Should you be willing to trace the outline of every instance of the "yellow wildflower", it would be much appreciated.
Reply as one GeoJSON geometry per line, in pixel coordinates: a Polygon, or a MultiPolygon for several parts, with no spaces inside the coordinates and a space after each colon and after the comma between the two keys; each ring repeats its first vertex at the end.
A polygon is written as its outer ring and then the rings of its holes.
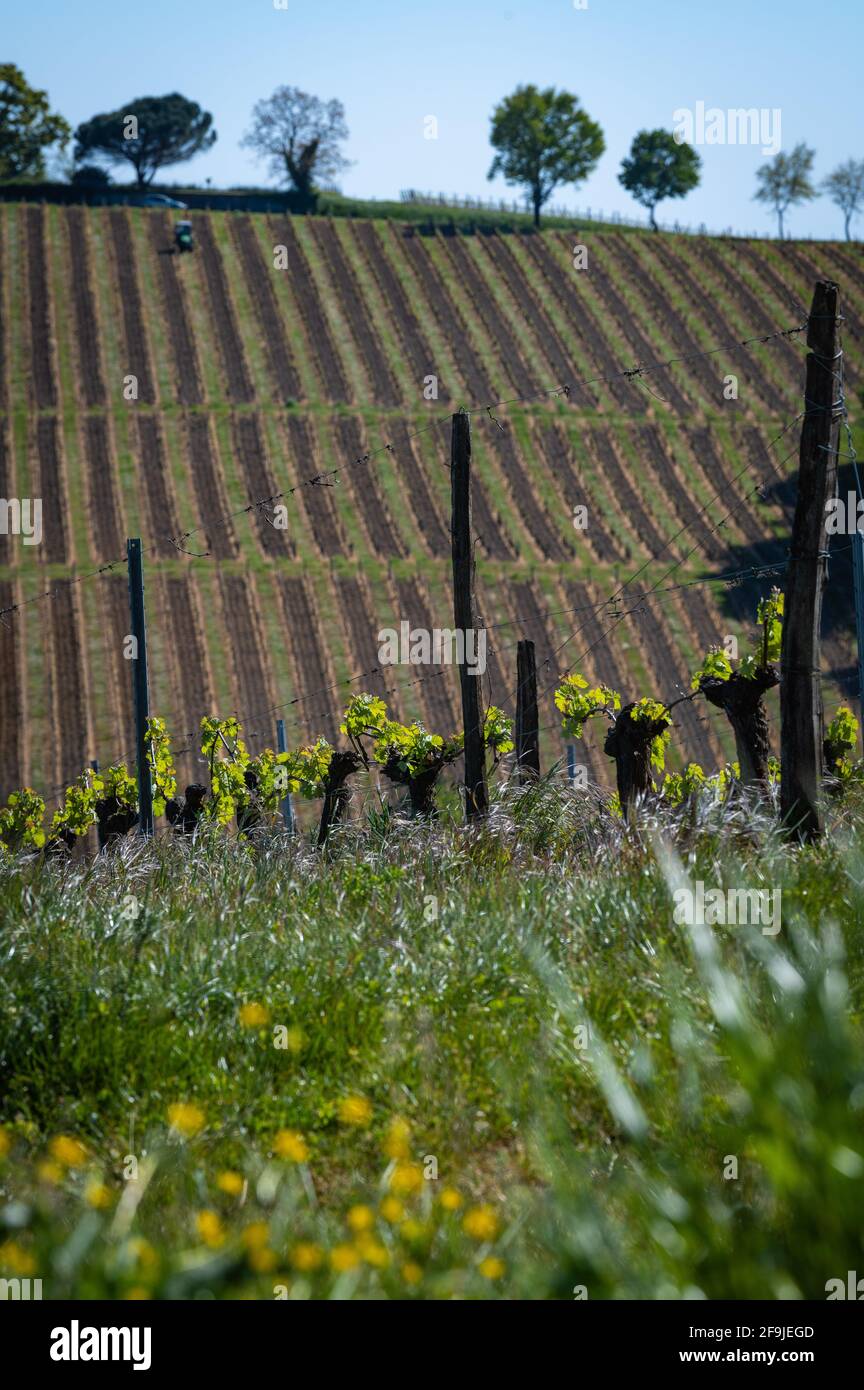
{"type": "Polygon", "coordinates": [[[470,1209],[466,1214],[463,1221],[463,1231],[473,1238],[482,1241],[493,1240],[498,1233],[499,1225],[497,1214],[490,1205],[481,1205],[470,1209]]]}
{"type": "Polygon", "coordinates": [[[269,1239],[269,1232],[267,1223],[263,1221],[255,1221],[245,1227],[241,1235],[241,1240],[246,1250],[260,1250],[266,1247],[269,1239]]]}
{"type": "Polygon", "coordinates": [[[460,1193],[454,1187],[445,1187],[441,1192],[439,1197],[440,1205],[447,1211],[456,1211],[463,1205],[463,1199],[460,1193]]]}
{"type": "Polygon", "coordinates": [[[270,1272],[275,1268],[278,1261],[275,1252],[268,1248],[254,1249],[249,1252],[248,1259],[250,1267],[257,1273],[265,1273],[270,1272]]]}
{"type": "Polygon", "coordinates": [[[384,1151],[389,1158],[399,1160],[406,1160],[410,1154],[410,1127],[404,1119],[397,1116],[391,1120],[384,1143],[384,1151]]]}
{"type": "Polygon", "coordinates": [[[274,1142],[274,1152],[279,1157],[297,1163],[307,1162],[309,1157],[309,1148],[303,1136],[295,1130],[283,1129],[276,1134],[274,1142]]]}
{"type": "Polygon", "coordinates": [[[150,1292],[141,1286],[133,1286],[126,1292],[125,1299],[131,1301],[140,1301],[149,1300],[152,1296],[150,1292]]]}
{"type": "Polygon", "coordinates": [[[482,1276],[490,1280],[495,1280],[501,1278],[505,1272],[505,1264],[501,1259],[493,1256],[489,1256],[480,1262],[478,1268],[482,1276]]]}
{"type": "Polygon", "coordinates": [[[389,1261],[389,1256],[385,1246],[372,1235],[366,1233],[359,1235],[356,1243],[357,1249],[364,1261],[376,1268],[385,1268],[389,1261]]]}
{"type": "Polygon", "coordinates": [[[45,1159],[38,1164],[36,1170],[39,1180],[47,1184],[56,1185],[62,1181],[64,1175],[63,1168],[53,1160],[45,1159]]]}
{"type": "Polygon", "coordinates": [[[294,1268],[301,1272],[313,1272],[319,1268],[323,1261],[323,1252],[319,1246],[310,1242],[300,1242],[294,1246],[291,1256],[291,1260],[294,1268]]]}
{"type": "Polygon", "coordinates": [[[387,1196],[382,1201],[380,1205],[380,1211],[385,1220],[391,1223],[394,1223],[400,1220],[404,1213],[404,1207],[401,1201],[394,1196],[387,1196]]]}
{"type": "Polygon", "coordinates": [[[198,1134],[205,1124],[205,1114],[195,1103],[177,1102],[168,1107],[168,1117],[171,1128],[185,1138],[191,1138],[198,1134]]]}
{"type": "Polygon", "coordinates": [[[339,1118],[345,1124],[361,1128],[368,1127],[372,1117],[372,1104],[365,1096],[353,1094],[343,1098],[339,1105],[339,1118]]]}
{"type": "Polygon", "coordinates": [[[68,1136],[60,1135],[53,1139],[49,1146],[50,1152],[57,1163],[69,1168],[80,1168],[86,1160],[87,1150],[81,1142],[68,1136]]]}
{"type": "Polygon", "coordinates": [[[35,1273],[36,1265],[34,1257],[15,1241],[10,1239],[0,1245],[0,1268],[9,1269],[14,1275],[27,1277],[35,1273]]]}
{"type": "Polygon", "coordinates": [[[224,1243],[225,1235],[221,1219],[215,1211],[209,1209],[199,1212],[196,1216],[196,1227],[198,1234],[205,1244],[211,1248],[217,1248],[224,1243]]]}
{"type": "Polygon", "coordinates": [[[421,1189],[423,1181],[423,1169],[418,1163],[401,1161],[395,1165],[389,1179],[389,1186],[395,1195],[404,1197],[415,1193],[421,1189]]]}
{"type": "Polygon", "coordinates": [[[361,1233],[372,1229],[375,1221],[374,1213],[369,1206],[359,1204],[350,1208],[346,1216],[347,1223],[355,1233],[361,1233]]]}
{"type": "Polygon", "coordinates": [[[216,1182],[216,1186],[220,1191],[229,1196],[237,1196],[241,1194],[243,1190],[244,1181],[242,1175],[232,1170],[224,1170],[217,1175],[216,1182]]]}
{"type": "Polygon", "coordinates": [[[84,1196],[88,1204],[96,1210],[104,1210],[110,1207],[112,1202],[112,1194],[107,1185],[94,1179],[86,1185],[84,1196]]]}
{"type": "Polygon", "coordinates": [[[270,1018],[270,1013],[266,1006],[256,1002],[250,1002],[243,1005],[239,1011],[239,1020],[242,1027],[250,1029],[266,1026],[270,1018]]]}
{"type": "Polygon", "coordinates": [[[335,1245],[330,1253],[330,1261],[333,1269],[337,1272],[344,1272],[356,1267],[360,1259],[358,1252],[352,1245],[343,1243],[335,1245]]]}
{"type": "Polygon", "coordinates": [[[422,1269],[416,1262],[410,1261],[403,1265],[401,1271],[404,1281],[410,1285],[416,1285],[421,1282],[423,1273],[422,1269]]]}

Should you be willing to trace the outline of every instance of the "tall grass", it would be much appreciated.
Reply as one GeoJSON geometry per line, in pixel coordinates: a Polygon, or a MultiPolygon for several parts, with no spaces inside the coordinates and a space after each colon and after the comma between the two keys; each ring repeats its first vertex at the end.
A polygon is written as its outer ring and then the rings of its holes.
{"type": "Polygon", "coordinates": [[[0,869],[0,1061],[7,1235],[0,1238],[2,1272],[44,1271],[47,1296],[174,1296],[204,1287],[219,1296],[360,1297],[825,1297],[826,1281],[864,1267],[864,1048],[861,1031],[864,849],[854,802],[838,812],[822,846],[791,850],[776,836],[768,811],[737,802],[647,814],[634,832],[552,777],[536,788],[503,790],[484,829],[467,831],[448,819],[422,827],[380,811],[338,835],[326,856],[279,835],[253,846],[220,834],[190,844],[134,841],[92,864],[11,863],[0,869]],[[686,928],[673,922],[672,892],[699,879],[709,885],[782,891],[782,932],[770,938],[754,926],[686,928]]]}

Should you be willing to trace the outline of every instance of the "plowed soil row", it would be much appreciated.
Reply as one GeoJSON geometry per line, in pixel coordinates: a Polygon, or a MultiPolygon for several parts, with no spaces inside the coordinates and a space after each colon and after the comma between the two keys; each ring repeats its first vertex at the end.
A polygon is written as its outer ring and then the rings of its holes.
{"type": "MultiPolygon", "coordinates": [[[[232,418],[232,432],[235,456],[240,462],[250,501],[275,496],[278,488],[267,463],[258,420],[253,416],[246,414],[232,418]]],[[[297,553],[286,529],[278,528],[260,510],[255,513],[255,525],[261,550],[268,556],[289,556],[297,553]]],[[[286,505],[290,505],[289,499],[285,499],[286,505]]]]}
{"type": "MultiPolygon", "coordinates": [[[[331,665],[303,579],[279,575],[278,581],[293,658],[294,689],[300,699],[295,714],[290,706],[281,712],[289,724],[297,718],[303,719],[307,738],[323,735],[332,742],[337,738],[338,724],[337,710],[341,714],[339,690],[325,690],[334,680],[331,665]]],[[[293,742],[289,734],[289,745],[293,742]]]]}
{"type": "Polygon", "coordinates": [[[237,543],[232,521],[224,522],[229,507],[224,493],[221,469],[217,467],[213,452],[209,421],[206,416],[191,414],[184,418],[188,435],[188,450],[194,489],[205,534],[199,532],[190,539],[187,546],[190,551],[208,550],[218,559],[231,559],[237,555],[237,543]]]}
{"type": "Polygon", "coordinates": [[[339,463],[345,470],[341,476],[352,489],[375,552],[384,558],[390,559],[407,555],[407,550],[393,523],[387,503],[373,471],[368,465],[351,466],[364,455],[363,439],[358,421],[350,417],[336,417],[335,430],[339,463]]]}
{"type": "MultiPolygon", "coordinates": [[[[755,347],[754,374],[759,383],[760,393],[773,411],[783,417],[788,417],[793,408],[793,383],[797,382],[801,374],[801,359],[787,340],[777,340],[761,349],[755,347]],[[763,352],[782,364],[779,368],[790,383],[789,389],[784,391],[774,384],[767,358],[763,361],[763,352]]],[[[722,286],[722,297],[728,303],[737,304],[743,317],[745,338],[759,334],[768,334],[788,325],[776,323],[761,303],[714,248],[701,237],[692,239],[693,250],[700,264],[715,275],[722,286]]],[[[730,328],[728,321],[724,321],[724,333],[726,337],[738,338],[738,331],[730,328]]],[[[741,361],[741,355],[735,354],[733,361],[741,361]]]]}
{"type": "MultiPolygon", "coordinates": [[[[414,272],[421,288],[421,298],[425,298],[451,353],[462,381],[462,389],[467,391],[473,403],[493,400],[495,394],[486,376],[484,367],[473,349],[466,320],[457,308],[445,284],[438,274],[421,237],[394,230],[388,233],[392,246],[399,248],[404,259],[414,272]]],[[[450,383],[450,396],[456,396],[458,383],[450,383]]]]}
{"type": "Polygon", "coordinates": [[[136,269],[136,255],[126,209],[113,209],[109,213],[117,281],[123,321],[127,362],[124,374],[133,373],[138,379],[138,402],[152,405],[156,399],[152,367],[144,324],[144,316],[136,269]]]}
{"type": "MultiPolygon", "coordinates": [[[[686,299],[690,314],[699,313],[709,332],[712,346],[728,343],[732,345],[740,336],[719,311],[717,297],[707,292],[699,276],[691,270],[683,246],[671,251],[663,238],[655,238],[650,250],[671,278],[677,281],[686,299]]],[[[716,354],[714,359],[722,370],[722,375],[734,374],[739,379],[739,399],[723,402],[733,413],[740,413],[763,404],[775,414],[783,414],[784,402],[773,382],[764,375],[759,354],[746,350],[732,351],[727,354],[716,354]]]]}
{"type": "MultiPolygon", "coordinates": [[[[659,700],[670,702],[689,691],[690,674],[679,652],[660,603],[650,603],[625,620],[640,643],[644,665],[654,680],[654,690],[638,693],[652,695],[659,700]]],[[[713,767],[716,760],[707,725],[699,717],[690,700],[677,706],[673,712],[673,740],[685,761],[698,761],[702,766],[713,767]]]]}
{"type": "Polygon", "coordinates": [[[612,441],[602,428],[585,430],[584,441],[597,460],[612,495],[617,501],[619,512],[627,517],[636,542],[644,546],[654,558],[666,550],[666,543],[655,526],[641,498],[630,482],[627,470],[622,465],[612,441]]]}
{"type": "Polygon", "coordinates": [[[565,547],[557,532],[553,529],[545,512],[531,488],[528,471],[519,459],[511,425],[499,429],[492,427],[489,432],[500,467],[507,481],[519,518],[526,526],[542,555],[551,561],[566,561],[573,558],[573,547],[565,547]]]}
{"type": "Polygon", "coordinates": [[[89,727],[87,713],[87,697],[75,593],[70,586],[58,586],[54,598],[48,607],[51,636],[50,645],[54,668],[54,687],[57,701],[54,722],[59,744],[59,781],[71,782],[89,762],[89,727]]]}
{"type": "MultiPolygon", "coordinates": [[[[543,607],[539,602],[533,586],[529,581],[512,581],[510,586],[511,608],[518,622],[511,630],[513,641],[526,638],[534,641],[541,728],[552,721],[547,717],[552,701],[552,686],[557,677],[573,660],[581,648],[572,642],[556,652],[562,640],[554,637],[543,607]]],[[[540,734],[541,767],[549,764],[545,750],[551,741],[556,748],[561,741],[556,722],[556,728],[540,734]]],[[[515,715],[515,703],[504,712],[515,715]]]]}
{"type": "Polygon", "coordinates": [[[148,531],[147,542],[161,559],[177,554],[170,538],[176,537],[181,529],[177,519],[161,422],[155,415],[139,414],[136,419],[139,447],[138,474],[148,516],[148,531]]]}
{"type": "Polygon", "coordinates": [[[199,248],[208,288],[210,310],[221,360],[228,399],[236,403],[251,403],[255,398],[255,391],[248,372],[242,338],[239,331],[220,252],[214,238],[209,219],[201,218],[195,222],[199,248]]]}
{"type": "Polygon", "coordinates": [[[105,400],[105,390],[95,303],[92,290],[90,253],[88,232],[89,218],[81,207],[67,207],[65,213],[72,277],[72,298],[74,312],[79,393],[87,407],[102,406],[105,400]]]}
{"type": "Polygon", "coordinates": [[[328,402],[332,404],[353,401],[352,392],[344,373],[340,357],[315,286],[310,266],[289,219],[282,219],[271,224],[276,243],[287,247],[287,275],[294,300],[299,308],[306,332],[306,339],[313,355],[328,402]]]}
{"type": "Polygon", "coordinates": [[[524,397],[537,391],[543,384],[524,361],[512,329],[506,320],[490,290],[485,284],[473,256],[459,235],[438,237],[438,245],[446,249],[455,274],[454,279],[469,296],[476,317],[482,326],[488,341],[494,346],[503,371],[518,393],[524,397]]]}
{"type": "Polygon", "coordinates": [[[579,477],[572,459],[572,451],[563,428],[557,423],[535,423],[535,438],[539,438],[548,471],[560,481],[565,497],[568,517],[573,518],[575,507],[584,506],[587,513],[587,527],[582,531],[573,530],[577,550],[586,543],[600,562],[612,562],[628,558],[618,538],[607,528],[603,514],[579,477]]]}
{"type": "Polygon", "coordinates": [[[493,509],[484,483],[475,472],[471,482],[472,531],[475,536],[490,558],[498,560],[513,560],[515,554],[499,515],[493,509]]]}
{"type": "MultiPolygon", "coordinates": [[[[103,757],[134,763],[134,715],[132,689],[132,664],[124,657],[124,642],[130,627],[128,581],[120,574],[107,574],[98,582],[103,616],[103,629],[102,633],[107,697],[111,701],[109,711],[112,727],[112,746],[104,752],[103,757]]],[[[149,589],[156,577],[151,574],[148,584],[149,589]]]]}
{"type": "Polygon", "coordinates": [[[199,360],[185,305],[183,285],[170,249],[170,236],[167,217],[157,212],[146,215],[150,244],[158,270],[164,313],[168,328],[176,375],[177,400],[182,405],[198,405],[204,401],[199,360]]]}
{"type": "MultiPolygon", "coordinates": [[[[596,311],[605,321],[617,324],[620,336],[631,348],[635,358],[624,365],[629,368],[659,360],[664,354],[658,352],[637,323],[630,308],[618,290],[612,278],[599,263],[596,255],[589,259],[589,269],[578,273],[588,277],[588,288],[595,293],[598,302],[596,311]]],[[[649,381],[650,388],[676,413],[683,415],[690,413],[692,401],[680,388],[671,371],[665,371],[657,375],[652,375],[649,381]]]]}
{"type": "Polygon", "coordinates": [[[183,730],[198,730],[202,716],[212,711],[214,700],[206,648],[198,636],[203,629],[191,579],[188,575],[165,577],[164,581],[168,609],[171,619],[174,664],[178,672],[182,703],[183,730]]]}
{"type": "MultiPolygon", "coordinates": [[[[413,440],[407,439],[394,446],[394,457],[407,487],[412,507],[412,525],[421,532],[429,550],[436,558],[444,558],[450,554],[450,539],[448,530],[427,485],[422,463],[418,460],[413,440]]],[[[410,433],[413,423],[405,419],[403,425],[406,433],[410,433]]]]}
{"type": "MultiPolygon", "coordinates": [[[[16,638],[17,627],[8,621],[0,624],[0,798],[4,803],[10,792],[23,786],[25,782],[26,732],[23,691],[22,666],[24,647],[16,638]]],[[[0,607],[7,607],[16,601],[15,585],[10,581],[0,579],[0,607]]]]}
{"type": "MultiPolygon", "coordinates": [[[[388,683],[407,681],[421,677],[425,677],[414,689],[420,694],[426,711],[426,726],[429,731],[447,736],[461,726],[457,724],[457,705],[458,671],[455,665],[425,666],[392,667],[393,679],[388,683]]],[[[422,628],[431,633],[436,626],[444,627],[443,619],[435,624],[426,596],[417,580],[411,576],[396,580],[399,608],[399,621],[407,620],[413,628],[422,628]]]]}
{"type": "MultiPolygon", "coordinates": [[[[391,322],[398,332],[403,351],[408,362],[419,395],[425,376],[437,374],[432,351],[403,286],[392,265],[372,224],[364,221],[350,223],[350,229],[363,253],[366,262],[390,311],[391,322]]],[[[438,401],[445,402],[450,399],[446,386],[438,377],[438,401]]]]}
{"type": "MultiPolygon", "coordinates": [[[[334,579],[346,639],[353,663],[350,675],[355,676],[371,671],[379,665],[377,634],[384,625],[376,622],[364,583],[354,576],[340,575],[334,579]]],[[[394,716],[399,704],[396,695],[386,695],[387,686],[386,671],[380,671],[366,677],[354,687],[354,693],[366,691],[380,697],[385,697],[394,716]]]]}
{"type": "MultiPolygon", "coordinates": [[[[802,299],[809,309],[814,284],[817,279],[837,278],[825,264],[826,256],[820,248],[813,248],[811,252],[785,242],[778,249],[785,262],[791,267],[796,281],[800,287],[802,299]]],[[[845,347],[844,369],[848,384],[853,385],[861,378],[861,353],[864,348],[864,325],[849,300],[849,295],[843,296],[843,286],[841,281],[841,311],[844,316],[841,337],[845,347]]],[[[803,393],[804,363],[800,361],[796,378],[803,393]]]]}
{"type": "Polygon", "coordinates": [[[724,630],[720,622],[711,610],[703,589],[695,585],[681,590],[679,596],[679,603],[684,610],[689,624],[695,634],[700,651],[699,656],[703,655],[712,645],[721,644],[724,630]]]}
{"type": "Polygon", "coordinates": [[[42,207],[29,205],[22,211],[26,221],[29,310],[31,346],[30,364],[32,399],[38,409],[55,409],[58,401],[54,355],[54,344],[49,291],[46,274],[44,230],[44,212],[42,207]]]}
{"type": "MultiPolygon", "coordinates": [[[[697,544],[704,555],[713,560],[719,560],[726,552],[726,547],[711,528],[704,512],[700,511],[690,493],[679,478],[675,467],[667,452],[665,443],[657,426],[645,426],[638,429],[639,453],[646,462],[650,460],[659,483],[659,495],[672,504],[679,519],[687,529],[681,535],[679,545],[688,552],[697,544]]],[[[721,518],[740,498],[733,496],[716,503],[721,518]]]]}
{"type": "MultiPolygon", "coordinates": [[[[615,234],[602,243],[602,256],[608,251],[615,259],[619,268],[623,270],[634,292],[646,300],[649,315],[662,327],[668,347],[663,356],[693,355],[692,360],[685,365],[693,389],[697,381],[701,385],[707,404],[714,408],[726,403],[723,397],[723,379],[725,372],[720,357],[697,356],[704,350],[680,312],[669,299],[662,281],[655,278],[655,273],[646,274],[645,266],[632,249],[632,243],[625,234],[615,234]]],[[[656,386],[658,395],[665,395],[664,384],[656,386]]],[[[665,374],[657,380],[665,383],[665,374]]]]}
{"type": "Polygon", "coordinates": [[[548,369],[541,364],[535,365],[535,376],[538,372],[547,381],[547,369],[553,381],[568,382],[573,375],[573,363],[568,350],[540,301],[532,292],[505,236],[488,236],[480,239],[479,244],[489,257],[492,275],[502,275],[517,309],[530,325],[548,364],[548,369]]]}
{"type": "Polygon", "coordinates": [[[250,592],[250,582],[245,577],[221,574],[220,578],[226,629],[234,674],[234,687],[238,694],[239,713],[248,745],[257,749],[273,745],[272,717],[266,712],[273,702],[268,685],[264,640],[258,621],[258,606],[250,592]]]}
{"type": "MultiPolygon", "coordinates": [[[[792,321],[786,318],[779,323],[738,272],[739,246],[738,241],[723,241],[716,246],[698,239],[698,245],[703,254],[703,260],[712,266],[725,285],[733,284],[735,294],[745,313],[749,324],[753,325],[752,331],[769,333],[790,326],[792,321]],[[730,265],[726,255],[731,256],[734,272],[730,277],[730,265]]],[[[779,371],[793,384],[803,376],[802,352],[793,339],[784,338],[776,341],[771,348],[772,360],[777,362],[779,371]]]]}
{"type": "MultiPolygon", "coordinates": [[[[347,553],[348,548],[344,538],[333,496],[333,488],[325,485],[301,488],[292,497],[297,506],[302,493],[302,502],[318,551],[326,557],[347,553]]],[[[316,444],[306,419],[292,415],[286,419],[290,453],[292,457],[293,482],[297,483],[314,476],[319,471],[316,459],[316,444]]],[[[286,499],[286,505],[291,508],[291,499],[286,499]]]]}
{"type": "Polygon", "coordinates": [[[619,659],[625,620],[612,626],[612,608],[595,609],[602,596],[596,588],[574,580],[563,586],[569,604],[578,611],[561,616],[567,628],[581,627],[579,637],[561,652],[566,666],[586,647],[592,648],[585,660],[594,674],[595,680],[619,692],[624,704],[633,697],[633,678],[623,660],[619,659]],[[572,650],[572,655],[565,658],[564,653],[572,650]]]}
{"type": "MultiPolygon", "coordinates": [[[[727,466],[709,428],[701,427],[688,430],[687,435],[691,450],[714,493],[719,494],[717,503],[721,516],[741,499],[753,484],[746,472],[736,479],[734,475],[740,471],[737,467],[733,470],[727,466]]],[[[752,501],[737,508],[727,524],[730,529],[736,529],[742,533],[750,544],[761,544],[765,538],[764,529],[754,514],[752,501]]]]}
{"type": "Polygon", "coordinates": [[[309,225],[319,250],[322,254],[329,276],[338,293],[341,307],[347,318],[373,389],[373,399],[377,404],[392,405],[401,399],[401,391],[370,325],[371,321],[368,309],[363,300],[362,288],[343,250],[335,229],[329,220],[311,219],[309,225]]]}
{"type": "Polygon", "coordinates": [[[262,334],[271,375],[279,398],[284,404],[299,400],[303,397],[302,385],[270,276],[279,272],[271,271],[262,257],[260,245],[250,218],[245,213],[229,219],[229,226],[233,232],[248,290],[255,307],[262,334]]]}
{"type": "Polygon", "coordinates": [[[803,301],[803,296],[791,287],[778,272],[769,258],[753,244],[745,241],[735,242],[735,250],[737,258],[744,261],[764,285],[768,287],[782,306],[783,319],[791,326],[794,322],[803,321],[808,308],[803,301]]]}
{"type": "Polygon", "coordinates": [[[90,503],[95,555],[100,562],[113,561],[122,555],[122,525],[120,508],[116,490],[112,453],[107,421],[104,416],[91,416],[84,419],[84,446],[87,482],[90,503]]]}
{"type": "MultiPolygon", "coordinates": [[[[572,396],[573,403],[583,408],[595,406],[598,400],[611,401],[627,413],[643,415],[646,408],[645,399],[629,381],[614,375],[630,365],[619,360],[613,352],[599,320],[588,306],[585,294],[577,288],[587,271],[572,271],[568,273],[553,254],[542,236],[528,236],[522,242],[543,275],[549,288],[570,322],[584,354],[592,365],[588,376],[600,375],[613,378],[600,386],[574,389],[572,396]]],[[[572,362],[567,379],[572,380],[582,374],[572,362]]]]}
{"type": "Polygon", "coordinates": [[[49,563],[69,563],[72,558],[67,518],[68,514],[68,505],[57,420],[53,415],[37,418],[36,427],[37,448],[39,463],[39,495],[42,499],[43,557],[49,563]]]}

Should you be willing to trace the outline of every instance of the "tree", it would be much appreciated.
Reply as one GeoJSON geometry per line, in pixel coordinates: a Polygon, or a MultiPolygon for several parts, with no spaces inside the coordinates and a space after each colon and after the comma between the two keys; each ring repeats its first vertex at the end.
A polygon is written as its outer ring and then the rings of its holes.
{"type": "Polygon", "coordinates": [[[501,173],[508,183],[527,186],[532,202],[535,226],[539,227],[541,209],[558,184],[566,183],[578,184],[592,172],[606,147],[601,127],[580,107],[577,96],[550,88],[541,91],[535,85],[519,86],[515,92],[501,101],[493,112],[490,143],[497,152],[487,178],[501,173]]]}
{"type": "Polygon", "coordinates": [[[850,224],[852,218],[864,205],[864,160],[849,159],[846,163],[840,165],[823,181],[822,188],[842,211],[844,216],[845,236],[847,241],[851,240],[850,224]]]}
{"type": "Polygon", "coordinates": [[[655,215],[656,204],[665,199],[683,197],[698,185],[701,160],[693,148],[662,128],[649,131],[643,130],[634,137],[629,156],[623,160],[618,178],[620,183],[640,204],[648,209],[651,228],[658,231],[655,215]]]}
{"type": "Polygon", "coordinates": [[[211,148],[218,136],[212,128],[213,115],[202,110],[198,104],[176,93],[160,97],[142,97],[113,112],[100,114],[79,125],[75,133],[75,160],[81,160],[96,155],[115,165],[127,160],[135,170],[139,188],[148,185],[160,168],[185,161],[211,148]]]}
{"type": "Polygon", "coordinates": [[[90,189],[103,189],[109,187],[111,183],[110,174],[100,166],[89,164],[76,167],[70,181],[73,186],[90,189]]]}
{"type": "Polygon", "coordinates": [[[47,92],[30,88],[22,71],[13,64],[0,64],[0,180],[11,180],[23,177],[41,177],[44,173],[44,150],[57,142],[65,145],[71,134],[71,128],[63,117],[50,111],[47,92]]]}
{"type": "Polygon", "coordinates": [[[292,188],[311,206],[316,183],[332,179],[350,163],[339,150],[339,144],[349,136],[343,104],[335,99],[326,101],[293,87],[281,86],[268,98],[257,101],[252,112],[252,124],[240,144],[254,151],[257,157],[269,161],[270,170],[277,179],[289,181],[292,188]]]}
{"type": "Polygon", "coordinates": [[[781,239],[784,235],[783,217],[789,207],[811,200],[817,196],[810,179],[815,152],[803,143],[798,143],[789,155],[781,152],[757,170],[758,187],[754,199],[772,206],[778,217],[778,232],[781,239]]]}

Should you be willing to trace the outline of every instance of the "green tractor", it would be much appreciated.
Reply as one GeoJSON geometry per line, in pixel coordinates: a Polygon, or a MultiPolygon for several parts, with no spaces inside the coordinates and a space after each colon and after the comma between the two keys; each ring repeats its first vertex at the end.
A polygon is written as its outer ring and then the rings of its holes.
{"type": "Polygon", "coordinates": [[[174,232],[175,248],[178,253],[190,252],[194,251],[193,227],[191,221],[187,220],[181,220],[176,222],[174,232]]]}

